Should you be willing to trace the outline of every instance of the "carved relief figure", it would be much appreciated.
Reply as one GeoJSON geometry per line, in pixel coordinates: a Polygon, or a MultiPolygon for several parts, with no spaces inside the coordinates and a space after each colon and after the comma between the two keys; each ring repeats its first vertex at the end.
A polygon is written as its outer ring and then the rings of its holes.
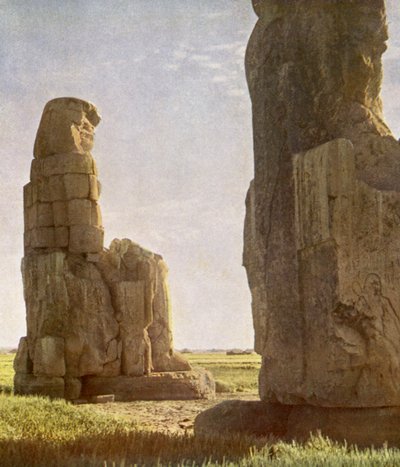
{"type": "MultiPolygon", "coordinates": [[[[394,362],[398,359],[400,348],[400,343],[398,337],[400,334],[400,319],[389,298],[382,295],[382,285],[380,277],[376,274],[372,273],[366,277],[362,291],[355,304],[355,308],[362,320],[362,326],[367,337],[371,341],[369,346],[372,352],[373,347],[385,348],[387,356],[394,362]]],[[[380,354],[380,359],[382,359],[384,354],[380,354]]]]}
{"type": "Polygon", "coordinates": [[[399,375],[399,367],[398,358],[400,354],[400,319],[389,298],[383,295],[381,278],[376,273],[371,273],[366,276],[362,289],[357,282],[352,286],[357,297],[352,305],[347,306],[342,304],[334,311],[334,320],[336,324],[336,336],[342,339],[342,346],[348,354],[353,353],[359,357],[357,366],[361,366],[357,384],[358,388],[362,390],[365,385],[378,391],[383,384],[394,392],[396,387],[396,381],[399,375]],[[381,374],[391,375],[391,380],[382,381],[381,374]]]}

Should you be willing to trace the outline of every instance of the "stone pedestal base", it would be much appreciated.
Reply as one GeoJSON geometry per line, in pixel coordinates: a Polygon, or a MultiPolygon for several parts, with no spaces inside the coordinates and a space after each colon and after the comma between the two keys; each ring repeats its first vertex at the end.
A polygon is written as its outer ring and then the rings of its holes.
{"type": "Polygon", "coordinates": [[[306,405],[294,406],[268,403],[260,401],[226,401],[201,413],[195,420],[194,430],[197,436],[208,437],[239,434],[263,437],[272,435],[287,441],[293,440],[306,441],[312,433],[322,432],[321,434],[333,440],[363,447],[373,446],[378,447],[386,443],[390,446],[400,446],[400,407],[378,408],[329,408],[306,405]]]}
{"type": "Polygon", "coordinates": [[[15,394],[22,395],[40,395],[71,400],[82,399],[89,401],[96,396],[113,394],[116,401],[153,400],[176,400],[211,399],[215,397],[215,383],[210,373],[202,368],[190,371],[153,373],[148,376],[133,377],[125,376],[108,377],[90,376],[79,379],[81,386],[76,390],[71,390],[70,380],[60,377],[56,378],[46,377],[17,373],[14,379],[15,394]]]}
{"type": "Polygon", "coordinates": [[[148,376],[134,377],[123,376],[111,377],[102,377],[90,376],[83,378],[81,398],[85,398],[97,395],[106,394],[115,394],[115,401],[156,400],[180,400],[203,399],[210,399],[215,397],[215,383],[210,373],[205,370],[198,369],[191,371],[154,373],[148,376]]]}
{"type": "Polygon", "coordinates": [[[47,396],[51,398],[64,398],[65,392],[65,383],[64,378],[60,377],[38,376],[31,374],[16,373],[14,377],[14,393],[17,395],[32,395],[47,396]]]}

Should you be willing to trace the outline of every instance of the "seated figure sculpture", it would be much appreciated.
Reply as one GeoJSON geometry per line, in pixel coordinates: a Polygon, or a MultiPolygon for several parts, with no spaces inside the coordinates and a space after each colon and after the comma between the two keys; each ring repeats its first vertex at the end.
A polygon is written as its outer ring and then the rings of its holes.
{"type": "Polygon", "coordinates": [[[27,316],[27,336],[21,339],[15,362],[15,393],[20,394],[40,394],[72,400],[113,393],[117,400],[152,399],[193,399],[213,396],[215,389],[211,376],[203,370],[192,370],[190,364],[172,348],[171,311],[167,282],[167,267],[161,256],[144,249],[129,239],[114,239],[108,249],[103,248],[104,232],[99,204],[100,189],[95,162],[90,153],[93,146],[94,129],[101,119],[94,105],[75,98],[59,98],[51,101],[45,107],[35,142],[30,181],[24,188],[24,239],[25,253],[22,263],[22,270],[27,316]]]}
{"type": "Polygon", "coordinates": [[[400,193],[400,144],[385,123],[380,95],[382,79],[382,57],[388,37],[384,0],[330,1],[310,0],[252,0],[258,19],[248,44],[246,55],[246,74],[252,103],[254,146],[254,178],[247,193],[243,259],[251,292],[256,351],[262,356],[259,384],[260,401],[226,403],[199,416],[194,430],[198,433],[222,432],[282,436],[288,439],[308,439],[310,432],[319,432],[332,439],[362,446],[400,445],[398,426],[400,415],[400,193]]]}

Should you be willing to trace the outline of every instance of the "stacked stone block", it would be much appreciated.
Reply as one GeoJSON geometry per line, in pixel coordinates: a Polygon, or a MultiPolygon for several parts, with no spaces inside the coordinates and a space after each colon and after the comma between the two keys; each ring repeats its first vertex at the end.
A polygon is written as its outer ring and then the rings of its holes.
{"type": "MultiPolygon", "coordinates": [[[[55,124],[59,124],[61,118],[53,118],[65,110],[60,106],[67,100],[58,99],[47,104],[39,129],[38,139],[42,142],[35,145],[35,158],[32,162],[30,181],[24,188],[24,221],[25,225],[24,238],[25,254],[35,249],[48,249],[61,248],[74,253],[94,253],[102,251],[104,233],[100,208],[98,204],[100,189],[95,162],[90,153],[78,143],[76,134],[74,144],[71,143],[72,129],[82,124],[88,118],[84,108],[90,106],[75,99],[68,99],[68,109],[75,120],[70,126],[71,130],[70,139],[64,133],[64,146],[59,140],[56,144],[45,144],[41,134],[51,132],[55,124]],[[52,153],[56,150],[62,152],[52,153]]],[[[99,118],[92,110],[91,115],[94,123],[98,122],[99,118]]]]}

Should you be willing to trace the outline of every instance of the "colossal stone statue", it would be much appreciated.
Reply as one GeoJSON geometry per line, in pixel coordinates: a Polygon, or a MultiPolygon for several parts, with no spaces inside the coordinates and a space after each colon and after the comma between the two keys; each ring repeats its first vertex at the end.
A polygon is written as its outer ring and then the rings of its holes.
{"type": "Polygon", "coordinates": [[[74,98],[61,98],[50,101],[45,107],[35,143],[30,182],[24,187],[25,249],[22,269],[27,316],[27,337],[21,339],[15,362],[15,392],[21,394],[38,393],[72,400],[112,392],[117,399],[164,399],[197,398],[213,396],[214,384],[207,371],[192,371],[188,362],[173,350],[170,301],[168,297],[167,268],[161,256],[146,250],[128,239],[114,239],[108,250],[103,248],[104,233],[98,201],[100,193],[96,164],[90,153],[93,146],[94,127],[101,121],[96,109],[92,104],[74,98]]]}
{"type": "Polygon", "coordinates": [[[382,73],[381,57],[387,37],[383,0],[352,2],[326,2],[299,0],[295,2],[275,1],[256,2],[262,14],[248,45],[246,67],[253,107],[255,174],[247,199],[244,260],[252,293],[257,350],[263,357],[263,367],[260,383],[261,398],[288,404],[308,403],[325,406],[395,406],[400,404],[400,393],[395,383],[400,376],[399,332],[400,300],[399,287],[400,211],[400,147],[384,123],[379,95],[382,73]]]}
{"type": "Polygon", "coordinates": [[[400,146],[383,120],[380,92],[382,76],[381,56],[386,48],[387,32],[384,1],[252,0],[259,18],[249,42],[246,55],[246,72],[252,102],[254,141],[254,177],[247,194],[243,260],[251,289],[256,351],[263,356],[259,387],[264,411],[282,409],[287,424],[283,431],[288,436],[308,436],[309,431],[319,429],[329,436],[363,444],[389,442],[400,443],[400,437],[389,427],[399,417],[400,395],[400,185],[400,146]],[[375,417],[380,417],[381,432],[377,434],[368,424],[375,417]]]}

